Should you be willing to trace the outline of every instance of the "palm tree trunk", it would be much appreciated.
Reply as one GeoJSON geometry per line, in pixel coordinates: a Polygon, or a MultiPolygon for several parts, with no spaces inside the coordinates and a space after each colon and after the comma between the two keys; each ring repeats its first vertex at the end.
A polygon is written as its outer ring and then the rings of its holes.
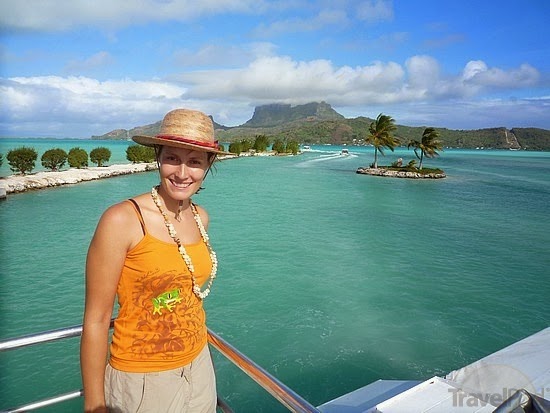
{"type": "Polygon", "coordinates": [[[424,154],[424,150],[421,150],[421,154],[419,166],[419,170],[422,170],[423,160],[424,154]]]}
{"type": "Polygon", "coordinates": [[[374,165],[374,168],[378,168],[377,159],[377,157],[378,149],[375,147],[374,165]]]}

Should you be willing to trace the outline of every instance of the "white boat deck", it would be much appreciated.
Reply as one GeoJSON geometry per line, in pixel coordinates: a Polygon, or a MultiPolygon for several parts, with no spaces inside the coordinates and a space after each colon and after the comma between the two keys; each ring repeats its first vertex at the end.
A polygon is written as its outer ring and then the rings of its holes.
{"type": "Polygon", "coordinates": [[[410,381],[380,380],[318,407],[324,413],[407,413],[418,412],[441,413],[447,412],[474,413],[492,412],[501,404],[518,390],[523,389],[546,400],[550,399],[550,327],[460,369],[449,373],[445,378],[435,377],[420,383],[410,381]]]}

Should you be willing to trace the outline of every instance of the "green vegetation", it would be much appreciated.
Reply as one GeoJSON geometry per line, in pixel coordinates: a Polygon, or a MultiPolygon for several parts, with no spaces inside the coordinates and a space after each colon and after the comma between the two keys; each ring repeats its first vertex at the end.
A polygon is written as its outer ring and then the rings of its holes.
{"type": "Polygon", "coordinates": [[[402,166],[403,159],[400,158],[390,166],[378,166],[378,162],[377,153],[379,152],[384,155],[383,149],[388,148],[393,151],[396,146],[401,142],[391,134],[398,128],[394,124],[394,120],[389,116],[380,113],[375,121],[371,122],[369,126],[369,134],[366,141],[374,146],[375,150],[374,161],[370,166],[371,168],[391,170],[401,172],[413,172],[424,175],[433,174],[441,174],[445,172],[440,169],[423,168],[423,163],[424,157],[432,158],[439,155],[436,151],[442,149],[438,131],[431,127],[425,128],[420,141],[412,139],[409,142],[407,148],[413,147],[416,156],[420,162],[417,168],[415,159],[411,160],[406,166],[402,166]]]}
{"type": "Polygon", "coordinates": [[[242,139],[241,142],[241,148],[242,152],[247,152],[251,150],[253,148],[254,144],[252,140],[250,139],[242,139]]]}
{"type": "Polygon", "coordinates": [[[41,157],[41,162],[42,166],[51,170],[52,171],[57,171],[64,166],[67,161],[68,156],[66,151],[60,148],[48,149],[41,157]]]}
{"type": "Polygon", "coordinates": [[[439,132],[436,131],[435,128],[430,127],[425,129],[422,135],[421,141],[414,140],[410,140],[407,148],[413,147],[415,154],[419,160],[419,164],[418,169],[421,170],[423,169],[423,162],[424,156],[431,158],[439,155],[437,150],[442,150],[441,140],[440,142],[439,137],[439,132]],[[421,151],[419,156],[418,151],[421,151]]]}
{"type": "Polygon", "coordinates": [[[257,135],[255,141],[253,145],[253,149],[258,152],[263,152],[267,151],[267,149],[270,143],[268,137],[265,135],[257,135]]]}
{"type": "Polygon", "coordinates": [[[80,169],[84,168],[88,166],[88,154],[85,150],[78,147],[70,149],[68,156],[68,162],[70,167],[80,169]]]}
{"type": "Polygon", "coordinates": [[[533,128],[514,128],[510,130],[516,137],[520,147],[529,150],[543,150],[547,151],[550,150],[550,131],[548,130],[533,128]]]}
{"type": "Polygon", "coordinates": [[[104,166],[103,165],[103,163],[109,161],[109,160],[111,156],[111,152],[108,148],[104,147],[100,147],[93,149],[90,153],[90,160],[94,163],[96,163],[98,167],[104,166]]]}
{"type": "Polygon", "coordinates": [[[298,154],[300,145],[298,141],[279,137],[275,138],[273,144],[270,143],[270,138],[265,135],[256,135],[254,142],[249,138],[245,138],[233,142],[229,144],[229,152],[234,154],[249,153],[247,152],[257,153],[266,152],[271,145],[271,150],[279,155],[290,154],[298,154]]]}
{"type": "Polygon", "coordinates": [[[393,152],[395,147],[399,145],[399,140],[394,137],[393,133],[396,129],[395,122],[393,118],[387,115],[380,113],[375,121],[371,122],[369,126],[369,134],[366,141],[374,146],[374,160],[373,167],[378,168],[378,160],[377,156],[378,152],[382,155],[384,155],[384,148],[388,148],[393,152]]]}
{"type": "Polygon", "coordinates": [[[242,139],[242,140],[234,142],[232,142],[229,146],[229,152],[237,155],[241,153],[247,152],[251,149],[252,149],[254,144],[253,143],[250,139],[242,139]]]}
{"type": "Polygon", "coordinates": [[[286,143],[286,147],[285,149],[286,153],[289,153],[295,155],[299,152],[299,144],[297,141],[291,140],[286,143]]]}
{"type": "Polygon", "coordinates": [[[298,142],[294,140],[289,140],[289,141],[278,138],[273,144],[272,150],[278,154],[291,154],[296,155],[299,151],[299,146],[300,146],[298,142]]]}
{"type": "Polygon", "coordinates": [[[3,155],[4,154],[0,153],[0,168],[3,164],[3,155]]]}
{"type": "MultiPolygon", "coordinates": [[[[216,136],[218,140],[230,143],[239,142],[245,139],[254,140],[254,136],[265,135],[273,143],[277,138],[286,141],[296,141],[301,144],[365,145],[368,137],[368,128],[373,119],[363,116],[348,119],[338,113],[326,102],[314,102],[302,105],[274,104],[256,107],[252,118],[240,126],[227,127],[214,122],[216,136]]],[[[550,150],[550,131],[536,128],[518,128],[508,129],[502,127],[473,130],[452,130],[444,128],[436,128],[440,134],[439,139],[443,148],[523,149],[530,150],[550,150]]],[[[130,130],[118,129],[100,136],[94,136],[95,139],[126,139],[130,135],[155,135],[159,133],[161,121],[152,124],[136,127],[130,130]]],[[[396,129],[393,135],[404,145],[422,135],[426,126],[415,127],[396,124],[396,129]]]]}
{"type": "MultiPolygon", "coordinates": [[[[279,138],[293,139],[302,144],[311,145],[315,144],[358,145],[365,145],[368,134],[369,125],[373,120],[366,117],[358,117],[358,118],[335,121],[327,121],[295,122],[277,127],[263,128],[245,128],[241,127],[217,131],[219,139],[230,142],[236,139],[240,139],[257,134],[265,134],[272,140],[279,138]]],[[[498,128],[474,130],[451,130],[443,128],[436,128],[440,135],[439,139],[443,148],[473,149],[477,148],[492,149],[501,149],[518,148],[530,150],[550,150],[550,131],[539,129],[512,129],[498,128]],[[513,138],[517,138],[517,144],[513,138]]],[[[426,127],[412,127],[397,125],[394,136],[406,146],[409,141],[418,139],[426,127]]]]}
{"type": "Polygon", "coordinates": [[[233,142],[229,144],[229,152],[237,155],[241,153],[242,152],[241,147],[241,143],[239,142],[233,142]]]}
{"type": "Polygon", "coordinates": [[[446,147],[453,147],[460,148],[464,147],[475,148],[495,148],[497,149],[506,147],[506,140],[505,138],[506,132],[505,128],[489,128],[491,129],[473,130],[453,131],[446,129],[441,129],[440,132],[441,139],[446,147]]]}
{"type": "Polygon", "coordinates": [[[285,142],[281,139],[276,139],[274,143],[273,142],[272,150],[279,154],[281,153],[285,153],[286,151],[286,147],[285,142]]]}
{"type": "Polygon", "coordinates": [[[156,158],[154,149],[155,148],[141,145],[134,144],[136,145],[130,145],[126,150],[126,157],[130,162],[135,163],[148,163],[153,162],[156,158]]]}
{"type": "Polygon", "coordinates": [[[278,138],[290,140],[294,140],[300,143],[311,144],[351,144],[366,137],[365,131],[368,127],[368,123],[360,122],[364,129],[356,130],[345,121],[326,120],[328,121],[311,121],[300,124],[296,124],[285,130],[274,130],[273,133],[274,138],[278,138]]]}
{"type": "Polygon", "coordinates": [[[18,173],[26,174],[34,169],[35,165],[38,155],[37,151],[33,148],[23,146],[9,151],[7,154],[7,159],[10,166],[11,171],[18,173]]]}
{"type": "Polygon", "coordinates": [[[393,164],[390,166],[379,166],[379,169],[383,169],[397,171],[410,172],[414,172],[422,175],[435,174],[439,174],[446,173],[442,169],[436,168],[427,168],[419,169],[414,166],[415,160],[413,160],[406,166],[400,167],[393,164]]]}

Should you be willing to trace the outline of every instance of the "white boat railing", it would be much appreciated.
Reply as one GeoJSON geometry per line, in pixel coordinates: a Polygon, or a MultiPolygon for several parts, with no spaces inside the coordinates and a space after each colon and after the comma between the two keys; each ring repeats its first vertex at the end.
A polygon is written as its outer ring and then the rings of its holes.
{"type": "MultiPolygon", "coordinates": [[[[290,411],[300,413],[321,413],[318,409],[245,355],[214,332],[208,329],[208,343],[255,381],[290,411]]],[[[0,342],[0,352],[16,349],[29,346],[78,336],[82,335],[82,324],[70,327],[64,328],[28,335],[6,340],[0,342]]],[[[30,411],[78,398],[83,396],[83,390],[79,389],[71,392],[54,396],[47,399],[29,403],[25,405],[0,411],[0,413],[13,413],[30,411]]],[[[225,413],[232,413],[231,409],[222,399],[218,398],[218,408],[225,413]]],[[[115,321],[111,320],[111,329],[115,321]]]]}

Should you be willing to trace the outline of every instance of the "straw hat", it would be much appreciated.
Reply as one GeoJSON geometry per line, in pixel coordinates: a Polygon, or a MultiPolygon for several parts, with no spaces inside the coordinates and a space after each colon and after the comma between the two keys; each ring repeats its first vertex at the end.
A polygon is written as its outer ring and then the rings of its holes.
{"type": "Polygon", "coordinates": [[[196,150],[220,154],[230,154],[220,149],[218,142],[214,138],[214,130],[213,123],[210,117],[199,111],[186,109],[176,109],[167,113],[162,122],[159,134],[155,136],[149,136],[139,135],[131,137],[135,142],[147,146],[163,145],[196,150]]]}

